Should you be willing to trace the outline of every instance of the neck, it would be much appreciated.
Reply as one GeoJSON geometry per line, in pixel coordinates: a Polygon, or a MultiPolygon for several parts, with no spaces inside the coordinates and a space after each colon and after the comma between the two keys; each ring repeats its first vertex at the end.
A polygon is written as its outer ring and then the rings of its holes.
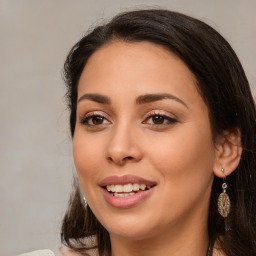
{"type": "Polygon", "coordinates": [[[184,256],[206,256],[207,254],[209,244],[209,240],[207,228],[207,219],[200,227],[198,220],[184,223],[175,227],[171,228],[172,232],[167,233],[160,230],[154,235],[142,238],[136,240],[125,237],[117,237],[113,235],[110,236],[111,240],[111,256],[135,256],[140,255],[155,256],[161,255],[184,256]]]}

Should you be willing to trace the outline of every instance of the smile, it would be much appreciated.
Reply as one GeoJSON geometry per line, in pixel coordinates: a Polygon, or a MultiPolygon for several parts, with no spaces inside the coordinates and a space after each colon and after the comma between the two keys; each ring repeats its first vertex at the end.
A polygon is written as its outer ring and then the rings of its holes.
{"type": "Polygon", "coordinates": [[[142,191],[144,191],[150,189],[152,186],[147,185],[143,184],[133,183],[135,184],[128,183],[130,184],[120,185],[121,184],[116,185],[112,184],[113,185],[107,185],[106,187],[107,191],[111,193],[113,196],[118,197],[125,197],[134,195],[137,192],[141,190],[142,191]]]}
{"type": "Polygon", "coordinates": [[[136,205],[147,198],[151,193],[151,192],[156,185],[155,183],[136,176],[126,175],[124,176],[112,176],[105,179],[100,184],[104,192],[104,196],[106,200],[111,206],[119,208],[128,208],[136,205]]]}
{"type": "Polygon", "coordinates": [[[133,183],[135,184],[128,183],[130,184],[122,185],[107,185],[107,187],[106,187],[109,192],[129,192],[143,190],[149,189],[152,186],[147,186],[144,184],[133,183]]]}

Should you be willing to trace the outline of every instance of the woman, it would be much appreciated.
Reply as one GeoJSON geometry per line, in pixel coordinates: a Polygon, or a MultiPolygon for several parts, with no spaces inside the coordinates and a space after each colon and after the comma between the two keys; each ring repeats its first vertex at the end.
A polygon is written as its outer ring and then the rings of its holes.
{"type": "Polygon", "coordinates": [[[142,255],[206,255],[249,256],[256,255],[256,193],[255,189],[256,177],[255,173],[256,161],[255,138],[256,116],[255,106],[245,74],[239,61],[229,44],[212,28],[200,21],[181,14],[164,10],[142,10],[122,14],[116,17],[107,24],[98,27],[83,38],[72,48],[65,63],[65,76],[67,87],[67,97],[70,110],[70,124],[73,141],[73,154],[79,182],[75,184],[75,192],[71,198],[69,208],[63,221],[61,237],[64,244],[79,255],[142,255]]]}

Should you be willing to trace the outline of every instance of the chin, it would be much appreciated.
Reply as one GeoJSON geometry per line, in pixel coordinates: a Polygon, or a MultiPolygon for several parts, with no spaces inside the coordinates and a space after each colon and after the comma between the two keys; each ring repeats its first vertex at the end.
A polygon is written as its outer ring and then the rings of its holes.
{"type": "Polygon", "coordinates": [[[151,233],[148,229],[142,228],[143,229],[133,228],[128,229],[123,228],[119,228],[117,229],[113,229],[109,230],[110,237],[114,236],[117,237],[135,241],[136,240],[140,240],[147,239],[149,238],[149,234],[151,234],[151,233]]]}
{"type": "Polygon", "coordinates": [[[111,221],[106,221],[107,224],[103,223],[103,225],[107,230],[109,232],[110,236],[112,236],[129,239],[132,240],[141,240],[149,237],[149,233],[151,235],[155,232],[151,232],[154,230],[158,230],[158,227],[154,228],[154,225],[151,220],[145,217],[133,216],[131,216],[124,215],[119,217],[111,218],[111,221]],[[116,219],[115,221],[113,220],[116,219]]]}

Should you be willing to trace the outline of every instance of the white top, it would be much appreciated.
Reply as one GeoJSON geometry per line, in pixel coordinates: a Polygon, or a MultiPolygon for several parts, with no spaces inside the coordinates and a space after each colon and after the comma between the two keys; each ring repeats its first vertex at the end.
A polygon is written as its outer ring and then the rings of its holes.
{"type": "MultiPolygon", "coordinates": [[[[54,252],[48,249],[40,250],[33,251],[31,252],[20,254],[17,256],[81,256],[81,254],[77,252],[75,252],[68,248],[64,246],[63,246],[60,248],[54,254],[54,252]]],[[[93,256],[98,256],[97,250],[95,249],[91,249],[89,250],[88,251],[88,255],[93,256]]]]}
{"type": "Polygon", "coordinates": [[[27,253],[21,254],[17,256],[55,256],[54,252],[50,250],[46,249],[44,250],[38,250],[27,253]]]}
{"type": "MultiPolygon", "coordinates": [[[[21,254],[17,256],[56,256],[53,251],[46,249],[44,250],[38,250],[27,253],[21,254]]],[[[215,249],[213,251],[213,256],[224,256],[224,254],[223,254],[219,251],[215,249]]],[[[57,254],[57,256],[64,256],[68,255],[73,256],[77,256],[80,254],[72,253],[66,254],[64,251],[63,255],[61,252],[61,254],[57,254]]],[[[92,254],[89,255],[96,256],[97,254],[97,253],[92,251],[92,254]]]]}

